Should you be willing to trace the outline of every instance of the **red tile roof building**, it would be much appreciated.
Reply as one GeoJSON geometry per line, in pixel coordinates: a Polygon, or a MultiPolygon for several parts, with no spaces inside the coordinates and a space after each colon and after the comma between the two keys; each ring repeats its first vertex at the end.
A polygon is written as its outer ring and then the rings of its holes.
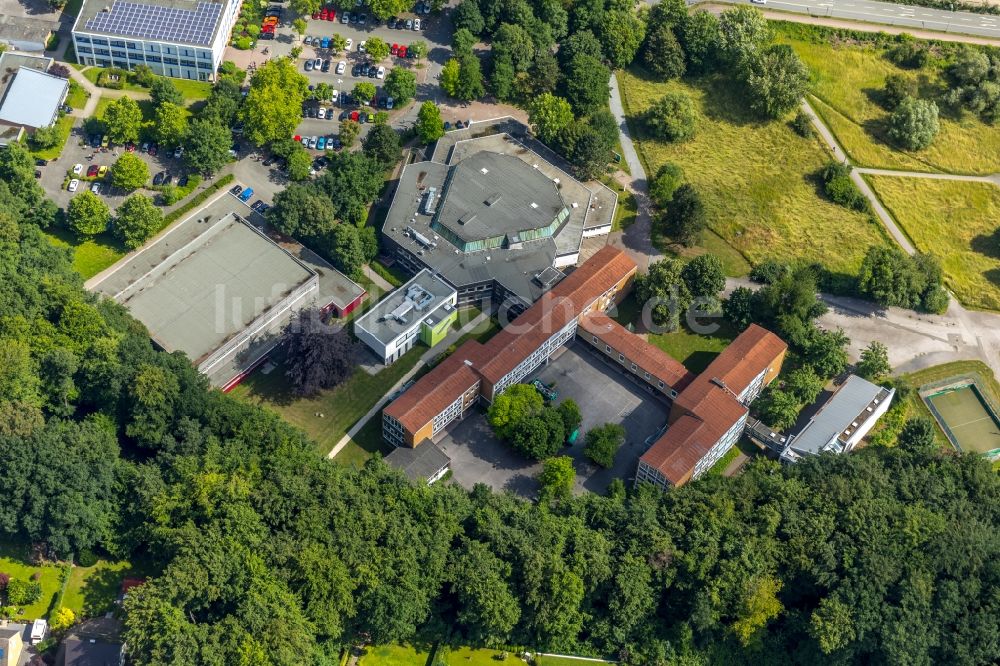
{"type": "Polygon", "coordinates": [[[604,312],[624,296],[636,274],[636,264],[621,251],[607,245],[485,344],[468,341],[383,410],[383,436],[393,445],[413,447],[439,434],[454,420],[463,417],[478,399],[488,403],[513,384],[519,383],[566,343],[578,337],[650,389],[673,401],[667,430],[640,459],[636,479],[664,487],[680,485],[704,472],[735,443],[743,431],[748,405],[779,372],[787,347],[777,336],[755,325],[746,330],[697,377],[680,363],[608,317],[604,312]]]}

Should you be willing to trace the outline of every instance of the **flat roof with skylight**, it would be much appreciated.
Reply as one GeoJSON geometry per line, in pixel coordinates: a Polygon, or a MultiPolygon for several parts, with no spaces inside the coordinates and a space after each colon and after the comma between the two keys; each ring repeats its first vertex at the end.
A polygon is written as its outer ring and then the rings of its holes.
{"type": "Polygon", "coordinates": [[[355,328],[363,330],[385,346],[390,344],[426,320],[430,320],[437,324],[440,319],[434,316],[442,308],[453,308],[456,290],[439,277],[424,269],[402,286],[380,301],[361,316],[356,319],[355,328]]]}

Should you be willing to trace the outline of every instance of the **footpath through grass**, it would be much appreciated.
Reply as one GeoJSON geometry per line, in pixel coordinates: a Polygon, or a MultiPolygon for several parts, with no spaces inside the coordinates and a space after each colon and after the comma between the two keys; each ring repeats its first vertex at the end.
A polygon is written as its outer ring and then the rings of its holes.
{"type": "MultiPolygon", "coordinates": [[[[731,81],[721,76],[662,83],[646,78],[638,69],[618,74],[632,133],[650,176],[665,162],[677,163],[684,171],[685,180],[693,184],[704,201],[712,234],[705,233],[704,249],[719,254],[731,276],[748,272],[748,261],[755,263],[767,258],[795,259],[820,262],[835,272],[855,274],[868,247],[886,242],[882,229],[867,216],[832,203],[821,195],[818,174],[830,156],[818,138],[800,138],[785,121],[762,122],[749,114],[745,100],[731,81]],[[671,90],[690,95],[696,108],[696,133],[690,141],[669,144],[648,135],[640,117],[654,102],[671,90]]],[[[654,233],[654,242],[668,250],[676,249],[654,233]]]]}
{"type": "Polygon", "coordinates": [[[932,253],[940,260],[947,285],[965,306],[1000,311],[1000,188],[988,183],[933,180],[897,177],[869,176],[868,180],[884,204],[918,250],[932,253]]]}
{"type": "Polygon", "coordinates": [[[932,58],[930,64],[918,70],[900,68],[884,57],[893,44],[887,41],[881,44],[838,36],[835,32],[821,27],[782,22],[770,22],[778,41],[789,44],[810,69],[812,93],[822,101],[816,108],[855,163],[861,166],[910,170],[984,174],[1000,171],[1000,126],[985,124],[972,114],[952,115],[942,108],[939,133],[930,147],[922,151],[904,151],[891,144],[887,137],[887,121],[889,112],[883,105],[881,92],[890,73],[902,75],[914,83],[921,98],[937,100],[947,91],[943,58],[932,58]]]}

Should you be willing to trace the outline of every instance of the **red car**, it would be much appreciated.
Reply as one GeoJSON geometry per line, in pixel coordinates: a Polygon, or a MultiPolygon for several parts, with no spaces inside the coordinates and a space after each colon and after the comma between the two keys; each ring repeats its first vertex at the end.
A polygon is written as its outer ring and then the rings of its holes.
{"type": "Polygon", "coordinates": [[[349,116],[351,120],[357,122],[360,116],[359,112],[357,111],[352,111],[349,116]]]}
{"type": "Polygon", "coordinates": [[[324,20],[324,21],[328,19],[328,13],[329,15],[328,9],[324,7],[319,13],[319,20],[324,20]]]}
{"type": "Polygon", "coordinates": [[[328,12],[327,19],[325,20],[330,21],[335,21],[336,19],[336,13],[334,9],[330,8],[328,12]]]}
{"type": "Polygon", "coordinates": [[[403,45],[402,45],[398,47],[397,56],[401,58],[405,58],[407,53],[407,46],[403,45]]]}
{"type": "Polygon", "coordinates": [[[392,43],[390,51],[391,55],[397,55],[399,49],[399,45],[395,43],[392,43]]]}
{"type": "Polygon", "coordinates": [[[99,165],[91,165],[87,171],[87,177],[97,177],[99,170],[99,165]]]}
{"type": "Polygon", "coordinates": [[[128,142],[125,147],[125,151],[132,153],[136,151],[136,147],[134,143],[130,142],[128,142]]]}
{"type": "Polygon", "coordinates": [[[293,137],[293,141],[294,141],[297,143],[301,141],[301,136],[299,135],[294,135],[293,137]]]}
{"type": "Polygon", "coordinates": [[[262,34],[263,33],[274,33],[275,29],[275,25],[263,25],[261,29],[262,34]]]}
{"type": "Polygon", "coordinates": [[[318,20],[320,16],[320,12],[314,12],[311,14],[311,18],[314,20],[318,20]]]}

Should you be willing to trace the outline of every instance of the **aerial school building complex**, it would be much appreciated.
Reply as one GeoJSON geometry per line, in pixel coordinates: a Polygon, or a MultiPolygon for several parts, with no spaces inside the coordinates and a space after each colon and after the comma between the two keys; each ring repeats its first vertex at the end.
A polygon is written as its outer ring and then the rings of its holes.
{"type": "Polygon", "coordinates": [[[747,405],[778,375],[787,347],[777,336],[757,326],[751,326],[700,375],[695,376],[667,354],[633,334],[604,313],[626,295],[636,274],[636,264],[617,248],[605,247],[485,344],[467,342],[383,410],[383,438],[398,447],[417,447],[441,433],[450,423],[464,416],[478,401],[489,405],[495,397],[545,363],[557,349],[577,338],[612,360],[649,390],[672,404],[668,428],[641,458],[635,480],[663,487],[680,485],[704,472],[738,440],[744,429],[748,414],[747,405]]]}

